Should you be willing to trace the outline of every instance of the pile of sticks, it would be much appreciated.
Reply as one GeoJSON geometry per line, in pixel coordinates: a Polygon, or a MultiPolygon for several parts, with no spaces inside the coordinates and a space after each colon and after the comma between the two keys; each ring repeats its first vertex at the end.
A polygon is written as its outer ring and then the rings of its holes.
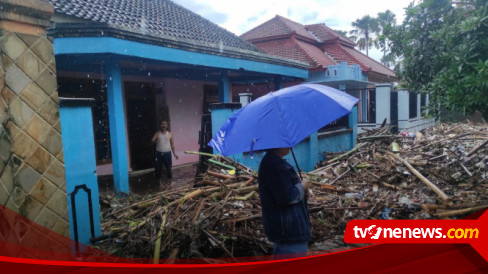
{"type": "Polygon", "coordinates": [[[390,134],[390,128],[381,128],[369,131],[359,136],[357,146],[352,150],[340,155],[326,155],[327,160],[322,162],[322,166],[309,173],[309,177],[315,184],[323,189],[321,193],[315,193],[316,200],[310,203],[311,206],[323,207],[322,199],[328,200],[328,207],[335,209],[328,212],[328,222],[335,224],[337,234],[330,233],[316,234],[315,242],[327,241],[327,237],[332,238],[340,236],[348,221],[352,219],[458,219],[488,207],[488,128],[485,124],[475,125],[468,122],[457,124],[444,124],[418,132],[403,132],[396,134],[390,134]],[[330,195],[324,195],[323,191],[328,191],[330,195]]]}
{"type": "MultiPolygon", "coordinates": [[[[437,219],[462,218],[488,206],[488,126],[469,123],[445,124],[417,132],[391,134],[388,127],[369,130],[358,136],[357,145],[350,151],[340,154],[327,154],[319,167],[306,175],[311,182],[308,203],[313,237],[309,250],[326,250],[350,247],[342,241],[347,222],[353,219],[437,219]]],[[[123,198],[101,197],[103,237],[94,240],[97,247],[118,256],[134,258],[152,258],[155,263],[181,258],[197,258],[216,263],[215,258],[231,258],[267,255],[272,254],[272,245],[266,239],[261,221],[261,211],[257,186],[257,173],[225,157],[210,154],[207,161],[208,169],[197,178],[194,184],[144,196],[133,195],[123,198]]]]}
{"type": "Polygon", "coordinates": [[[133,195],[120,198],[114,196],[102,198],[102,229],[104,236],[95,240],[98,247],[112,254],[132,258],[153,258],[156,263],[161,259],[190,258],[201,258],[210,262],[214,262],[211,258],[230,258],[244,256],[257,256],[270,254],[270,245],[266,240],[262,228],[255,229],[260,226],[261,213],[255,172],[225,157],[212,155],[207,171],[199,176],[195,184],[167,190],[162,192],[144,196],[133,195]]]}

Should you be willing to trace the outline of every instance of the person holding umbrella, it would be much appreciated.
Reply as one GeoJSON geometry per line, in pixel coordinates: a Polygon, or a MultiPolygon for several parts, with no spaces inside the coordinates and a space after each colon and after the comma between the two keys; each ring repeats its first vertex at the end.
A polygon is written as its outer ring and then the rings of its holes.
{"type": "Polygon", "coordinates": [[[273,253],[276,259],[299,257],[307,254],[308,243],[311,239],[311,231],[306,201],[309,181],[305,179],[300,180],[297,174],[293,168],[283,157],[290,153],[290,148],[277,148],[269,150],[263,158],[259,167],[258,179],[259,187],[259,194],[261,202],[262,212],[262,219],[265,233],[269,241],[273,242],[273,253]]]}
{"type": "Polygon", "coordinates": [[[297,170],[300,170],[293,151],[291,148],[324,126],[350,113],[358,99],[342,91],[323,85],[306,83],[285,88],[267,94],[258,98],[232,114],[214,135],[208,144],[224,156],[247,152],[253,157],[253,151],[268,150],[260,164],[258,177],[264,229],[268,238],[274,245],[275,258],[296,257],[307,252],[307,245],[311,238],[311,232],[306,202],[306,194],[308,190],[308,181],[299,179],[292,166],[282,158],[291,151],[297,170]]]}

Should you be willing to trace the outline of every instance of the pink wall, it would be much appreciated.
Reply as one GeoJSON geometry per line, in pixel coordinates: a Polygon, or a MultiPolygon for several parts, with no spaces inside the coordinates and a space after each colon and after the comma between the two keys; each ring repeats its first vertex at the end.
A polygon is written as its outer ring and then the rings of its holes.
{"type": "Polygon", "coordinates": [[[171,131],[174,137],[174,141],[176,152],[180,160],[173,159],[174,166],[198,162],[198,155],[192,154],[186,154],[183,152],[188,150],[195,151],[199,151],[198,136],[201,125],[201,119],[203,112],[203,88],[204,82],[191,81],[187,80],[169,79],[165,79],[165,87],[166,99],[169,110],[171,131]]]}

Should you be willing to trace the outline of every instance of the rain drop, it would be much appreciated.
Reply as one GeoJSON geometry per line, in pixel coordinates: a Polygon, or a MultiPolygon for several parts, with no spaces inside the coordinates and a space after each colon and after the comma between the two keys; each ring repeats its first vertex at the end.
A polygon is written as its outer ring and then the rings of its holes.
{"type": "Polygon", "coordinates": [[[151,73],[149,71],[148,74],[149,78],[151,75],[151,73]]]}

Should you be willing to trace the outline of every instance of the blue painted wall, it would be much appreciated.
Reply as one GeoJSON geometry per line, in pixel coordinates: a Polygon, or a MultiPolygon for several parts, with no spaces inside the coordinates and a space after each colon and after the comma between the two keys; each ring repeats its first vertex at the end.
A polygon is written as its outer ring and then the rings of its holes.
{"type": "MultiPolygon", "coordinates": [[[[296,145],[293,149],[299,166],[302,171],[307,172],[314,170],[318,161],[324,160],[323,152],[344,152],[353,148],[356,143],[357,127],[357,109],[356,105],[348,116],[349,120],[348,126],[351,130],[344,131],[333,134],[322,134],[314,133],[307,139],[296,145]]],[[[253,156],[249,153],[242,153],[229,156],[231,158],[257,172],[260,163],[266,152],[253,152],[253,156]]],[[[219,108],[221,109],[212,109],[212,134],[214,135],[231,115],[239,109],[219,108]]],[[[295,163],[291,154],[285,156],[289,163],[296,168],[295,163]]],[[[213,154],[219,154],[215,149],[213,154]]]]}
{"type": "Polygon", "coordinates": [[[70,235],[73,240],[76,234],[80,243],[89,244],[92,237],[100,236],[101,232],[99,206],[99,196],[96,172],[96,160],[94,142],[91,107],[87,106],[60,106],[60,115],[62,135],[62,141],[64,153],[65,172],[68,198],[68,208],[70,224],[70,235]],[[86,189],[91,192],[91,213],[90,210],[90,198],[86,189]],[[72,204],[72,197],[75,197],[75,205],[72,204]],[[81,187],[85,186],[74,193],[77,187],[81,187]],[[73,214],[73,208],[76,212],[76,215],[73,214]],[[77,229],[75,233],[75,220],[77,229]]]}
{"type": "Polygon", "coordinates": [[[111,37],[65,37],[54,39],[54,55],[103,54],[112,54],[149,59],[153,60],[173,62],[184,64],[199,65],[234,70],[242,70],[304,78],[308,78],[308,68],[297,68],[255,61],[233,58],[183,50],[158,46],[134,41],[130,41],[111,37]]]}
{"type": "Polygon", "coordinates": [[[340,64],[336,65],[327,66],[327,70],[321,71],[311,72],[306,82],[322,82],[335,81],[333,82],[353,80],[358,81],[367,81],[367,75],[362,73],[360,66],[356,64],[354,65],[349,65],[345,62],[341,62],[340,64]]]}

